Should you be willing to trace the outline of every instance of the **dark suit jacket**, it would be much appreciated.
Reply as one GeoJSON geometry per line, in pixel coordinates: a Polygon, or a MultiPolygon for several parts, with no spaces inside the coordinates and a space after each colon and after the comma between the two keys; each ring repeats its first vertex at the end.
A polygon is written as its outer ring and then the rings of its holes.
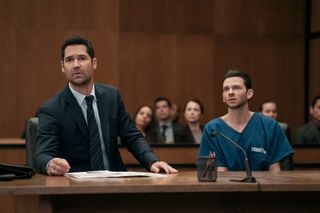
{"type": "MultiPolygon", "coordinates": [[[[172,123],[172,125],[175,143],[193,143],[192,140],[192,138],[188,137],[185,127],[177,123],[172,123]]],[[[148,142],[153,143],[164,143],[163,138],[161,134],[160,128],[158,122],[153,122],[148,130],[147,135],[146,137],[148,142]]]]}
{"type": "MultiPolygon", "coordinates": [[[[187,137],[189,137],[191,139],[192,143],[196,143],[195,139],[194,138],[191,130],[189,126],[190,125],[185,125],[187,137]]],[[[203,130],[203,126],[201,124],[200,126],[201,130],[203,130]]]]}
{"type": "MultiPolygon", "coordinates": [[[[87,125],[82,110],[68,86],[64,87],[66,88],[47,101],[40,107],[39,114],[39,120],[37,136],[37,146],[35,158],[35,163],[37,171],[41,173],[46,173],[46,167],[48,162],[55,157],[65,158],[70,165],[70,172],[90,170],[90,157],[88,133],[87,125]]],[[[145,140],[143,136],[135,127],[134,123],[130,118],[119,93],[117,89],[111,86],[100,84],[95,84],[95,88],[98,108],[106,151],[106,155],[110,165],[110,170],[117,171],[125,170],[118,148],[117,137],[119,135],[123,144],[145,168],[149,169],[152,162],[158,160],[152,151],[151,147],[145,140]]]]}
{"type": "Polygon", "coordinates": [[[320,144],[320,135],[319,131],[316,126],[311,120],[310,122],[299,128],[298,129],[296,135],[296,139],[295,144],[303,144],[307,145],[316,144],[320,144]]]}

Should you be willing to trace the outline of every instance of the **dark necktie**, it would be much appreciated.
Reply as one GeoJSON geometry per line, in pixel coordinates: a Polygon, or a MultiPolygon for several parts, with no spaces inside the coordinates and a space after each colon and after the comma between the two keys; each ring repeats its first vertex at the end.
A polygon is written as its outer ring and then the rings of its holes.
{"type": "Polygon", "coordinates": [[[104,170],[104,167],[102,153],[101,145],[97,123],[95,118],[92,104],[94,97],[95,96],[89,95],[91,96],[86,96],[87,108],[87,119],[89,132],[90,152],[90,157],[91,169],[94,170],[104,170]]]}
{"type": "Polygon", "coordinates": [[[165,143],[166,139],[166,134],[165,134],[168,127],[167,125],[162,125],[162,136],[165,143]]]}

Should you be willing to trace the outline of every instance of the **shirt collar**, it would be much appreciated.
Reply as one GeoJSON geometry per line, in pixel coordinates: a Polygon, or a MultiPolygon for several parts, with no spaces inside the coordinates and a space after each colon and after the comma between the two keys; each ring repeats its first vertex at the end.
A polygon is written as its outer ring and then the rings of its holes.
{"type": "MultiPolygon", "coordinates": [[[[81,106],[85,100],[86,95],[84,95],[78,92],[71,87],[70,83],[70,81],[68,85],[72,93],[76,99],[79,105],[81,106]]],[[[92,90],[90,94],[90,95],[94,96],[94,100],[96,101],[95,89],[94,85],[92,89],[92,90]]]]}
{"type": "Polygon", "coordinates": [[[165,125],[169,128],[173,127],[172,126],[172,122],[171,121],[165,122],[159,121],[160,128],[162,125],[165,125]]]}

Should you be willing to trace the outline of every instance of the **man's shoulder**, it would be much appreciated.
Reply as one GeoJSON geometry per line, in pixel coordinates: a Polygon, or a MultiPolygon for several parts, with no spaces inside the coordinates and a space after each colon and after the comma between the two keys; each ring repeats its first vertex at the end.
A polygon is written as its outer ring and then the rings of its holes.
{"type": "Polygon", "coordinates": [[[261,114],[263,113],[258,112],[254,112],[254,117],[255,117],[264,121],[269,122],[274,122],[276,121],[272,118],[268,116],[261,114]]]}
{"type": "Polygon", "coordinates": [[[186,134],[187,130],[187,127],[186,126],[179,123],[172,123],[172,127],[175,134],[179,133],[186,134]]]}
{"type": "Polygon", "coordinates": [[[255,111],[254,116],[255,121],[260,121],[265,125],[269,125],[267,126],[272,125],[270,126],[278,125],[280,127],[277,121],[270,117],[266,116],[261,113],[257,112],[256,113],[255,111]]]}
{"type": "Polygon", "coordinates": [[[306,124],[302,126],[297,129],[297,133],[303,133],[313,131],[311,130],[316,129],[315,125],[311,122],[310,122],[306,123],[306,124]]]}
{"type": "Polygon", "coordinates": [[[118,88],[112,85],[100,83],[96,83],[94,84],[97,91],[100,92],[118,92],[118,88]]]}
{"type": "Polygon", "coordinates": [[[159,122],[157,121],[153,121],[150,125],[148,129],[149,132],[154,131],[158,128],[159,128],[159,122]]]}
{"type": "Polygon", "coordinates": [[[54,106],[60,104],[65,98],[67,92],[67,88],[65,88],[59,91],[54,95],[45,101],[42,105],[43,106],[54,106]]]}
{"type": "Polygon", "coordinates": [[[95,82],[95,87],[97,98],[103,98],[109,101],[117,99],[121,96],[119,90],[114,86],[108,84],[96,83],[95,82]]]}
{"type": "Polygon", "coordinates": [[[278,124],[279,124],[281,128],[285,130],[289,128],[289,125],[286,123],[282,122],[278,122],[278,124]]]}
{"type": "Polygon", "coordinates": [[[222,123],[223,125],[223,119],[222,121],[221,117],[216,117],[218,118],[215,118],[211,120],[206,124],[205,125],[203,129],[205,130],[212,131],[213,129],[217,129],[217,128],[221,127],[222,123]]]}
{"type": "Polygon", "coordinates": [[[209,121],[206,125],[218,125],[222,123],[223,121],[221,117],[216,117],[218,118],[215,118],[209,121]]]}
{"type": "Polygon", "coordinates": [[[185,125],[183,125],[179,123],[172,123],[172,127],[178,129],[185,129],[185,125]]]}

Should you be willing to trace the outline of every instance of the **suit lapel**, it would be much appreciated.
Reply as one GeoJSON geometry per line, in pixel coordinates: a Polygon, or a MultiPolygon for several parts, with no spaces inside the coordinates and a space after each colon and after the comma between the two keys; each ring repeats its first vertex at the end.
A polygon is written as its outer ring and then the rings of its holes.
{"type": "Polygon", "coordinates": [[[76,123],[79,128],[86,139],[88,140],[88,130],[86,122],[80,106],[79,105],[76,99],[67,85],[66,87],[63,92],[64,92],[64,99],[67,104],[66,105],[66,110],[68,114],[70,114],[73,119],[76,123]]]}

